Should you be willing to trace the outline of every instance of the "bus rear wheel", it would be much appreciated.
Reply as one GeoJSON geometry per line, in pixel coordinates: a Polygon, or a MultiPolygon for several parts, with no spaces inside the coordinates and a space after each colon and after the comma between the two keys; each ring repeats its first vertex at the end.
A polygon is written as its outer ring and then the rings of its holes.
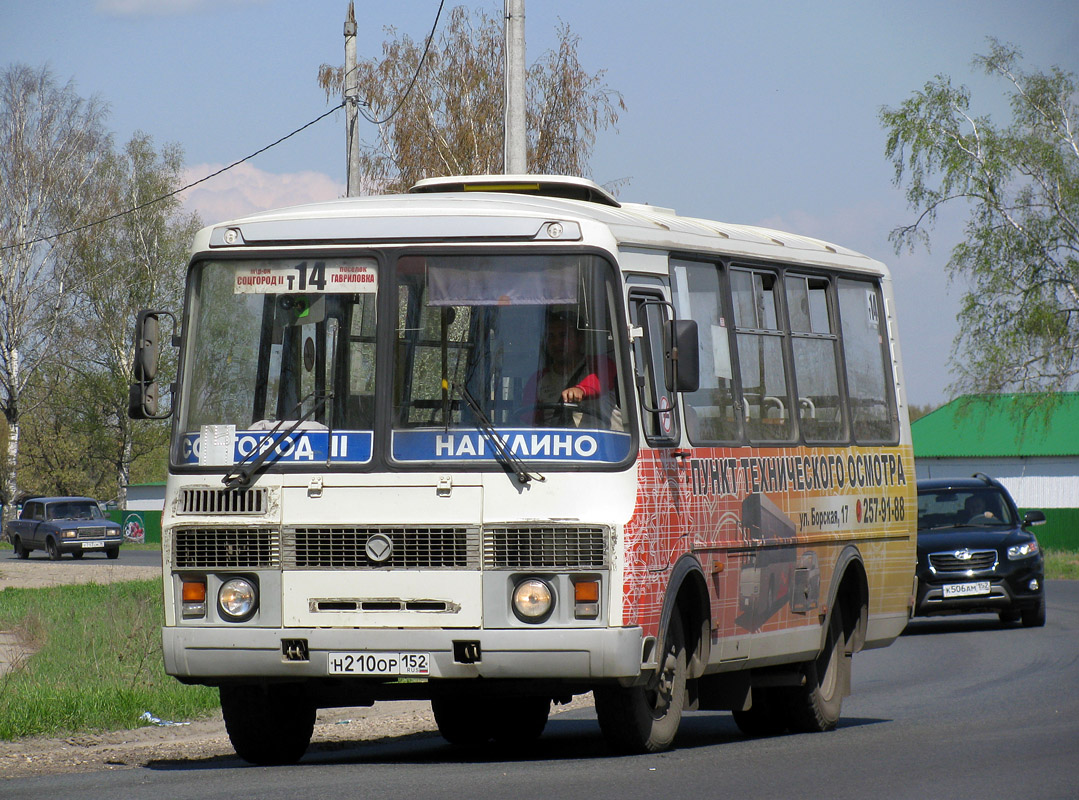
{"type": "Polygon", "coordinates": [[[282,765],[296,763],[305,753],[311,740],[316,714],[314,706],[303,698],[299,691],[289,686],[226,685],[220,687],[221,706],[227,732],[237,755],[244,760],[257,765],[282,765]]]}
{"type": "Polygon", "coordinates": [[[752,694],[752,706],[746,710],[732,710],[732,716],[740,731],[746,736],[755,738],[776,736],[785,732],[788,726],[787,709],[783,702],[783,698],[776,688],[754,688],[752,694]]]}
{"type": "Polygon", "coordinates": [[[663,751],[671,745],[678,730],[685,701],[687,661],[684,633],[680,617],[676,610],[669,622],[663,654],[657,675],[644,686],[597,688],[594,692],[596,712],[603,735],[613,748],[623,753],[642,753],[663,751]]]}

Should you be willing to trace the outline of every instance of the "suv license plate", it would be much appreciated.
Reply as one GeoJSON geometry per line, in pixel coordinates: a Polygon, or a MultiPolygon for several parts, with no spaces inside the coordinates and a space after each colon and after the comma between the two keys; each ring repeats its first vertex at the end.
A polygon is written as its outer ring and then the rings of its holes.
{"type": "Polygon", "coordinates": [[[943,598],[949,598],[975,596],[986,595],[990,593],[990,581],[979,581],[975,582],[956,584],[943,585],[943,598]]]}
{"type": "Polygon", "coordinates": [[[327,667],[329,675],[368,675],[391,676],[428,676],[430,669],[430,653],[368,652],[329,652],[327,658],[327,667]]]}

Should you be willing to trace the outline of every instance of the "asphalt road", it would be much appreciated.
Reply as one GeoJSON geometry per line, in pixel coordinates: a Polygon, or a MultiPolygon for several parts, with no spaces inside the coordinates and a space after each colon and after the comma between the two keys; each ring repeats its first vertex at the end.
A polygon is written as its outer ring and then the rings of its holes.
{"type": "MultiPolygon", "coordinates": [[[[73,568],[83,564],[121,564],[127,566],[161,566],[161,556],[160,549],[135,549],[134,547],[121,545],[118,559],[108,560],[104,553],[87,552],[77,564],[72,563],[73,568]]],[[[44,550],[33,550],[26,561],[50,561],[48,554],[44,550]]],[[[9,549],[0,551],[0,559],[9,558],[15,560],[14,552],[9,549]]],[[[60,563],[76,562],[72,555],[66,554],[60,558],[60,563]]]]}
{"type": "Polygon", "coordinates": [[[297,766],[273,769],[248,767],[235,758],[157,764],[148,768],[0,782],[0,794],[6,798],[78,797],[82,800],[152,798],[341,798],[514,798],[589,798],[802,798],[1068,798],[1079,798],[1079,582],[1052,581],[1048,586],[1048,621],[1045,629],[1002,628],[993,617],[977,616],[916,620],[891,648],[859,654],[854,659],[853,695],[844,702],[844,719],[834,733],[747,740],[740,735],[728,713],[687,714],[674,750],[654,756],[615,757],[606,749],[591,711],[575,711],[555,717],[531,751],[510,759],[493,751],[461,752],[431,734],[310,754],[297,766]]]}

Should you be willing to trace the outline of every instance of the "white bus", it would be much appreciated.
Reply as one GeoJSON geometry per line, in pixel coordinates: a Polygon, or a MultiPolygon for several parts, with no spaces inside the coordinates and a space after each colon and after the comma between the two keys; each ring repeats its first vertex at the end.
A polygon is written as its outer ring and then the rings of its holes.
{"type": "Polygon", "coordinates": [[[138,315],[133,417],[174,416],[162,538],[165,669],[183,682],[219,687],[225,722],[236,753],[252,763],[294,763],[309,747],[316,709],[407,698],[429,698],[441,734],[452,743],[527,741],[541,734],[552,705],[592,691],[602,734],[621,752],[657,751],[671,745],[684,710],[728,708],[748,735],[831,729],[849,692],[852,653],[893,642],[909,619],[915,558],[915,478],[889,277],[883,264],[834,244],[770,230],[682,217],[667,209],[622,203],[588,180],[533,175],[427,179],[406,195],[354,198],[258,214],[204,229],[194,242],[182,318],[172,323],[180,360],[169,409],[158,412],[156,374],[162,311],[138,315]]]}

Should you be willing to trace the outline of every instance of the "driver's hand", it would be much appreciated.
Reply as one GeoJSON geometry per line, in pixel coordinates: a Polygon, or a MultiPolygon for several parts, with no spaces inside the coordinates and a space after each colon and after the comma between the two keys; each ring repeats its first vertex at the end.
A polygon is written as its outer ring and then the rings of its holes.
{"type": "Polygon", "coordinates": [[[584,391],[578,386],[571,386],[562,391],[561,396],[562,402],[567,403],[576,403],[580,401],[584,398],[584,391]]]}

